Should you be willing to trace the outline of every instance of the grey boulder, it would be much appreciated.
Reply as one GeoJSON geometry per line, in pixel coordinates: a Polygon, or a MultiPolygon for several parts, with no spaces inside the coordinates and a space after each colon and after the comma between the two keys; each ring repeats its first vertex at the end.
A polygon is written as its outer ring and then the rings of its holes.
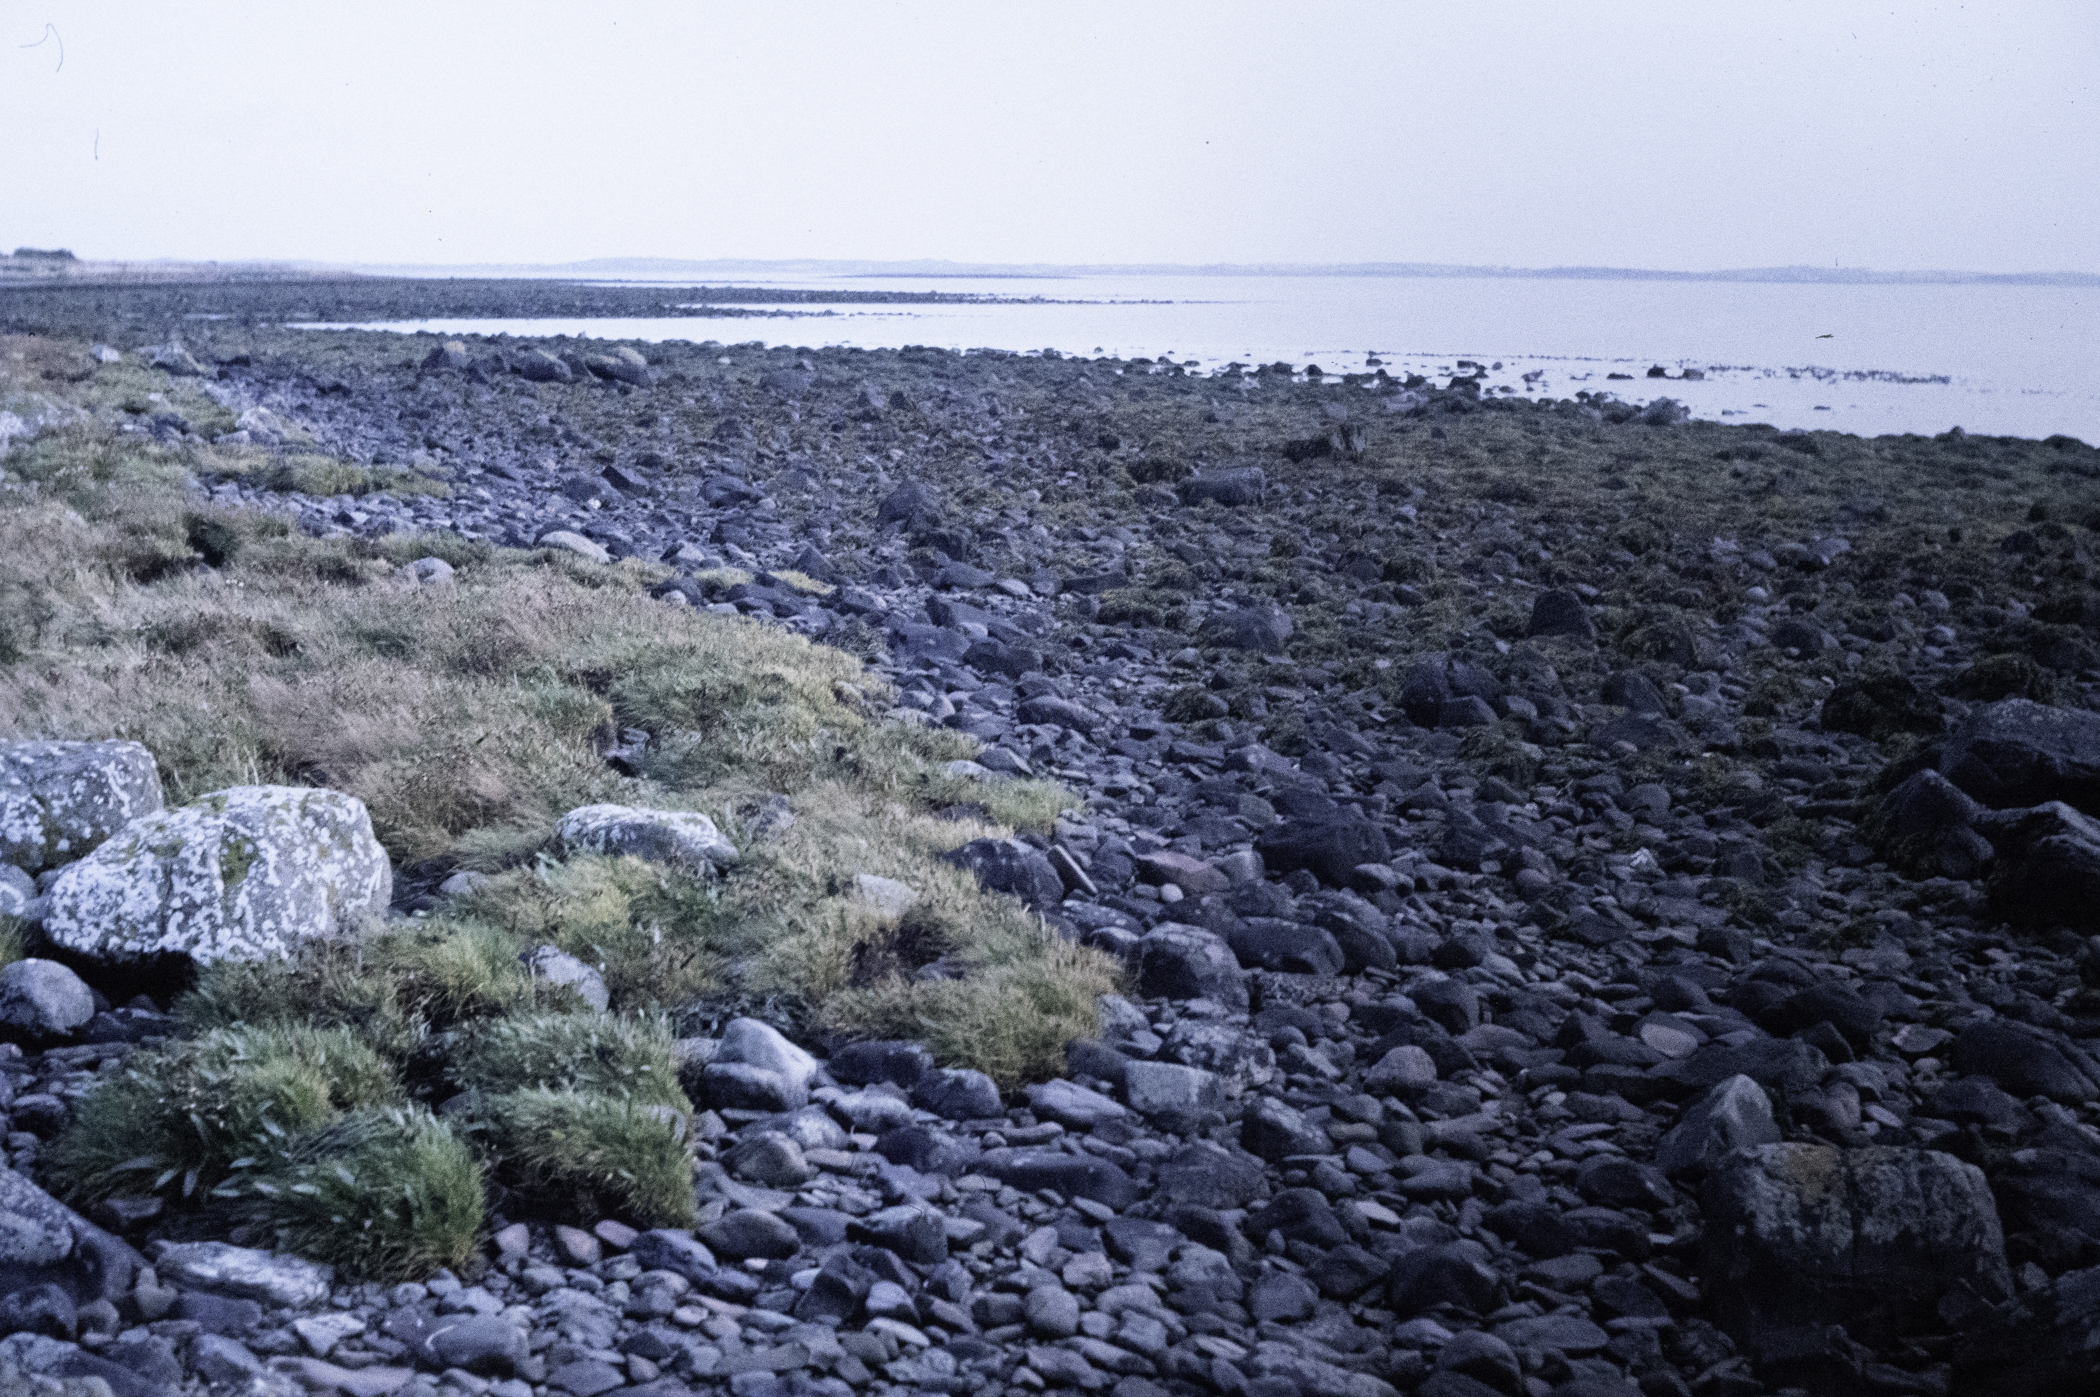
{"type": "Polygon", "coordinates": [[[768,1024],[753,1018],[731,1020],[713,1057],[699,1075],[709,1105],[725,1108],[791,1111],[807,1105],[810,1081],[818,1067],[815,1059],[768,1024]]]}
{"type": "Polygon", "coordinates": [[[286,957],[307,942],[337,937],[383,917],[391,899],[393,872],[361,801],[337,791],[279,786],[246,786],[216,792],[187,807],[143,816],[60,873],[48,892],[44,933],[64,950],[97,962],[124,963],[178,955],[199,963],[286,957]]]}
{"type": "Polygon", "coordinates": [[[1666,1174],[1675,1175],[1714,1168],[1736,1150],[1776,1143],[1781,1139],[1768,1095],[1753,1078],[1738,1073],[1717,1084],[1676,1122],[1658,1143],[1655,1162],[1666,1174]]]}
{"type": "Polygon", "coordinates": [[[1201,638],[1209,645],[1268,654],[1278,653],[1283,649],[1294,629],[1290,616],[1278,607],[1246,607],[1212,617],[1201,628],[1201,638]]]}
{"type": "Polygon", "coordinates": [[[56,962],[31,957],[0,968],[0,1032],[32,1042],[44,1042],[65,1037],[86,1024],[95,1012],[92,992],[70,968],[56,962]]]}
{"type": "Polygon", "coordinates": [[[2054,707],[2019,698],[2010,698],[1979,708],[1954,731],[1940,752],[1939,769],[1951,782],[1988,807],[2003,809],[2062,801],[2088,814],[2100,815],[2100,712],[2054,707]]]}
{"type": "Polygon", "coordinates": [[[0,746],[0,860],[34,873],[82,858],[134,819],[160,810],[164,802],[154,757],[142,744],[121,741],[91,742],[36,741],[0,746]]]}
{"type": "Polygon", "coordinates": [[[2100,905],[2100,822],[2061,801],[2053,800],[2031,809],[1983,815],[1977,822],[1998,854],[1988,878],[1992,908],[2008,921],[2024,926],[2089,925],[2095,905],[2100,905]]]}
{"type": "Polygon", "coordinates": [[[668,865],[701,876],[738,861],[738,851],[720,832],[708,816],[694,812],[649,810],[612,804],[601,804],[572,809],[557,824],[557,834],[566,852],[638,857],[644,861],[668,865]]]}
{"type": "Polygon", "coordinates": [[[333,1268],[291,1256],[218,1242],[164,1243],[155,1254],[156,1270],[161,1282],[239,1299],[254,1299],[266,1306],[304,1308],[326,1301],[332,1285],[333,1268]]]}

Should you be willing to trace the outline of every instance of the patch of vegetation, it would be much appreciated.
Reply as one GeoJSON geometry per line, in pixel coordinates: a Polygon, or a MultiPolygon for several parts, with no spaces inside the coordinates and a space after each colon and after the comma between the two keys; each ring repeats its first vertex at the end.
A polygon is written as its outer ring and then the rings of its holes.
{"type": "Polygon", "coordinates": [[[1990,702],[2016,697],[2053,705],[2060,700],[2061,686],[2055,674],[2026,654],[1994,654],[1978,660],[1943,684],[1943,692],[1953,697],[1979,702],[1990,702]]]}
{"type": "Polygon", "coordinates": [[[469,1147],[444,1124],[420,1107],[361,1110],[294,1140],[249,1179],[243,1191],[251,1214],[268,1230],[277,1248],[335,1265],[351,1277],[383,1281],[427,1275],[440,1268],[458,1267],[473,1254],[484,1221],[486,1194],[482,1170],[469,1147]]]}
{"type": "Polygon", "coordinates": [[[388,1064],[368,1046],[342,1030],[295,1027],[222,1029],[133,1058],[119,1077],[86,1096],[45,1156],[45,1176],[59,1196],[84,1201],[122,1193],[194,1198],[222,1183],[241,1162],[262,1159],[300,1133],[330,1124],[346,1111],[396,1102],[401,1090],[388,1064]]]}
{"type": "Polygon", "coordinates": [[[300,493],[320,498],[377,494],[448,497],[452,493],[449,484],[417,473],[380,466],[365,466],[324,456],[300,455],[278,459],[259,472],[256,484],[271,490],[300,493]]]}
{"type": "Polygon", "coordinates": [[[692,1157],[687,1141],[689,1126],[674,1108],[590,1093],[533,1089],[508,1094],[486,1102],[474,1129],[498,1179],[515,1192],[564,1217],[583,1222],[611,1214],[641,1227],[690,1227],[695,1219],[692,1157]]]}
{"type": "Polygon", "coordinates": [[[539,1014],[488,1019],[461,1029],[447,1057],[447,1072],[462,1089],[495,1096],[529,1088],[586,1092],[691,1112],[692,1106],[680,1088],[671,1030],[661,1017],[605,1016],[582,1014],[539,1014]]]}

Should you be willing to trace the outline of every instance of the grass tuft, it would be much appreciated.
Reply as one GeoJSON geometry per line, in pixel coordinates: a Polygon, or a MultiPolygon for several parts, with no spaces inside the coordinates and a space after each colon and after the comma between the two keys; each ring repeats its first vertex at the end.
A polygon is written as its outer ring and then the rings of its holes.
{"type": "Polygon", "coordinates": [[[481,1167],[464,1141],[424,1109],[406,1107],[362,1110],[298,1138],[248,1181],[243,1192],[257,1218],[272,1234],[278,1248],[334,1265],[354,1278],[378,1281],[413,1280],[466,1262],[472,1254],[484,1221],[486,1194],[481,1167]]]}
{"type": "Polygon", "coordinates": [[[586,1223],[611,1215],[643,1228],[691,1226],[696,1217],[688,1121],[671,1107],[582,1092],[529,1089],[486,1101],[478,1133],[491,1148],[497,1174],[509,1188],[555,1215],[586,1223]]]}
{"type": "Polygon", "coordinates": [[[372,1049],[343,1030],[276,1027],[221,1030],[133,1058],[122,1075],[89,1092],[45,1157],[45,1175],[60,1196],[84,1203],[118,1193],[164,1193],[193,1198],[221,1183],[241,1163],[272,1154],[297,1134],[327,1125],[345,1111],[393,1103],[401,1092],[390,1068],[372,1049]]]}
{"type": "Polygon", "coordinates": [[[642,1105],[666,1105],[688,1115],[693,1107],[680,1088],[671,1028],[661,1017],[604,1016],[583,1014],[540,1014],[487,1020],[461,1029],[448,1054],[448,1073],[462,1089],[494,1097],[529,1088],[584,1092],[629,1100],[642,1105]]]}

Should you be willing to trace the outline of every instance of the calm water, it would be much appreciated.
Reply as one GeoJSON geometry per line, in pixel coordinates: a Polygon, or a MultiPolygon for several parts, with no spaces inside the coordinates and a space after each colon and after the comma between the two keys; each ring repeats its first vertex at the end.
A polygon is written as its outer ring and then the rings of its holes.
{"type": "Polygon", "coordinates": [[[1174,359],[1208,372],[1231,362],[1317,364],[1329,374],[1359,370],[1374,356],[1394,372],[1450,374],[1462,358],[1493,366],[1488,379],[1532,396],[1608,390],[1632,402],[1674,396],[1702,417],[1875,434],[1948,430],[2039,437],[2061,432],[2100,444],[2100,290],[2050,287],[1797,285],[1475,278],[1098,276],[1071,278],[737,278],[738,285],[963,293],[1043,300],[1024,304],[842,306],[831,316],[790,319],[439,320],[374,324],[354,328],[766,343],[805,346],[893,347],[908,344],[1174,359]],[[1704,371],[1704,381],[1658,382],[1644,376],[1656,364],[1704,371]]]}

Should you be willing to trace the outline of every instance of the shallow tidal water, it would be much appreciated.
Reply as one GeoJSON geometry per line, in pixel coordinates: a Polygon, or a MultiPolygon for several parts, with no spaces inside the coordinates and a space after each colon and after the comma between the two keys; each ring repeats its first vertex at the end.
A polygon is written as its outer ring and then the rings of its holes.
{"type": "Polygon", "coordinates": [[[931,291],[1001,298],[967,303],[846,306],[815,316],[808,305],[780,305],[796,318],[512,319],[397,321],[349,327],[458,334],[560,335],[876,348],[911,344],[1173,360],[1200,372],[1283,360],[1333,373],[1360,372],[1375,358],[1395,375],[1469,373],[1462,360],[1487,368],[1489,385],[1530,397],[1606,391],[1633,402],[1675,397],[1702,418],[1879,435],[1949,430],[2040,438],[2060,433],[2100,443],[2100,291],[2088,288],[1982,285],[1841,285],[1455,277],[1103,275],[1071,278],[739,277],[735,284],[800,289],[931,291]],[[1657,364],[1669,371],[1668,382],[1645,376],[1657,364]]]}

